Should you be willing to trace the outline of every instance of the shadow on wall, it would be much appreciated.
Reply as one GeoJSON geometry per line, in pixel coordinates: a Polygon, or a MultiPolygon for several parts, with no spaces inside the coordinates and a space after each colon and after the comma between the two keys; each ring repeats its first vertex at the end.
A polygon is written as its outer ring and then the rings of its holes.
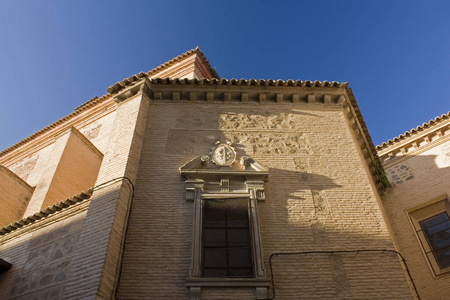
{"type": "MultiPolygon", "coordinates": [[[[450,173],[450,143],[449,146],[443,149],[444,151],[438,155],[405,155],[395,160],[387,162],[388,167],[385,170],[390,183],[394,186],[399,186],[405,183],[413,181],[413,179],[417,179],[421,180],[425,185],[429,184],[432,178],[437,178],[450,173]]],[[[415,182],[417,185],[417,180],[415,182]]]]}
{"type": "MultiPolygon", "coordinates": [[[[64,286],[68,279],[73,258],[76,248],[84,218],[77,215],[72,217],[46,226],[29,233],[25,233],[17,238],[23,242],[18,243],[14,243],[14,240],[6,241],[1,247],[1,257],[6,259],[13,264],[12,268],[7,272],[0,274],[0,299],[62,299],[64,286]]],[[[8,235],[16,235],[14,231],[8,235]]],[[[45,223],[45,218],[40,221],[45,223]]]]}
{"type": "MultiPolygon", "coordinates": [[[[258,207],[266,272],[270,277],[268,261],[271,254],[277,252],[324,250],[394,249],[368,177],[364,183],[357,180],[349,167],[342,172],[333,172],[331,167],[322,174],[312,173],[305,162],[310,157],[316,160],[325,159],[334,149],[325,149],[315,157],[309,143],[308,136],[298,125],[304,118],[325,119],[311,110],[306,112],[293,111],[291,107],[282,109],[222,107],[216,111],[199,106],[181,104],[177,107],[167,105],[155,106],[149,113],[147,126],[136,184],[136,192],[127,235],[123,269],[120,279],[118,297],[126,299],[165,298],[169,295],[173,298],[187,299],[189,291],[184,285],[189,273],[193,219],[193,203],[185,200],[184,180],[180,176],[178,168],[198,155],[206,155],[217,140],[232,140],[239,156],[248,155],[269,169],[269,179],[265,186],[266,200],[258,203],[258,207]]],[[[278,258],[274,259],[274,272],[278,299],[384,299],[388,298],[399,299],[412,298],[397,255],[390,253],[331,254],[278,258]]],[[[211,288],[209,299],[225,299],[220,289],[215,292],[211,288]]],[[[329,123],[322,133],[332,135],[333,121],[329,123]]],[[[338,165],[340,157],[332,162],[322,162],[326,170],[328,163],[338,165]]],[[[334,141],[340,145],[345,145],[345,139],[334,141]]],[[[336,114],[340,121],[341,115],[336,114]]]]}

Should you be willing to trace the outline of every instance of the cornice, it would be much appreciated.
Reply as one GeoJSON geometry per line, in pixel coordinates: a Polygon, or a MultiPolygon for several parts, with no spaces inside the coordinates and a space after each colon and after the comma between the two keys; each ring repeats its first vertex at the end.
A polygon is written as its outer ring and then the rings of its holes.
{"type": "Polygon", "coordinates": [[[398,163],[407,159],[413,157],[445,142],[450,140],[450,112],[434,119],[429,122],[417,127],[417,128],[405,133],[405,134],[391,140],[387,143],[383,143],[382,146],[377,146],[378,154],[381,160],[386,166],[398,163]]]}
{"type": "Polygon", "coordinates": [[[450,111],[446,114],[442,114],[441,116],[437,116],[434,120],[430,120],[429,122],[425,123],[414,128],[388,141],[377,146],[376,148],[379,153],[385,153],[389,151],[399,143],[405,140],[409,140],[417,138],[421,138],[420,137],[424,131],[430,131],[426,129],[430,129],[432,131],[439,130],[443,122],[446,123],[450,118],[450,111]]]}
{"type": "MultiPolygon", "coordinates": [[[[398,147],[394,150],[386,153],[383,155],[380,154],[380,158],[383,164],[384,168],[389,168],[397,164],[407,160],[431,149],[449,141],[450,141],[450,133],[438,137],[432,141],[428,139],[427,143],[423,138],[423,143],[420,144],[415,142],[410,143],[406,144],[402,147],[398,147]]],[[[424,137],[427,138],[427,136],[424,137]]]]}
{"type": "Polygon", "coordinates": [[[213,80],[201,79],[181,79],[158,78],[149,80],[149,100],[160,101],[171,101],[176,102],[180,101],[195,102],[237,102],[278,103],[312,103],[330,105],[338,105],[342,103],[347,83],[343,84],[335,82],[288,81],[260,80],[212,79],[213,80]]]}
{"type": "Polygon", "coordinates": [[[388,184],[383,182],[385,178],[384,172],[382,168],[381,163],[370,135],[368,129],[358,105],[355,97],[351,88],[347,88],[346,90],[348,97],[348,103],[347,101],[343,103],[343,107],[347,114],[347,118],[352,129],[353,129],[356,139],[364,158],[377,189],[381,196],[384,192],[388,184]]]}

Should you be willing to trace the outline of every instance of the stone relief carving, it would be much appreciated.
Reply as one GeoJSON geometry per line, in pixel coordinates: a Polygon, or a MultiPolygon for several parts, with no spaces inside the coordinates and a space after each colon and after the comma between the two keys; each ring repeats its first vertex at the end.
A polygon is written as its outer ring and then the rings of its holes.
{"type": "Polygon", "coordinates": [[[315,244],[325,246],[329,246],[329,239],[328,234],[322,221],[318,219],[312,219],[310,222],[311,230],[313,234],[313,237],[315,244]]]}
{"type": "Polygon", "coordinates": [[[103,124],[99,124],[95,127],[93,127],[84,131],[83,130],[83,135],[90,140],[94,139],[98,136],[100,129],[102,125],[103,124]]]}
{"type": "Polygon", "coordinates": [[[222,110],[211,112],[212,110],[187,107],[179,112],[176,122],[176,128],[205,128],[226,130],[241,129],[262,129],[293,130],[298,129],[299,116],[293,113],[279,112],[281,113],[276,114],[272,111],[267,110],[255,109],[247,113],[234,112],[229,110],[222,110]]]}
{"type": "Polygon", "coordinates": [[[215,140],[231,140],[237,149],[244,149],[249,155],[275,155],[312,154],[311,148],[307,139],[307,134],[300,132],[301,124],[300,115],[290,112],[283,112],[275,113],[269,110],[256,108],[247,113],[236,112],[224,109],[212,112],[208,109],[187,107],[178,113],[176,124],[177,129],[169,130],[168,140],[166,149],[167,153],[192,154],[205,147],[205,145],[215,140]]]}
{"type": "Polygon", "coordinates": [[[211,144],[212,140],[220,138],[232,141],[236,145],[240,145],[246,147],[246,152],[255,155],[291,155],[295,154],[299,155],[303,154],[307,155],[311,153],[308,141],[306,135],[297,133],[272,133],[268,134],[255,132],[210,132],[206,133],[201,131],[185,130],[170,130],[168,134],[168,139],[166,149],[167,153],[188,154],[193,154],[195,149],[200,149],[205,148],[205,145],[211,144]]]}
{"type": "Polygon", "coordinates": [[[226,137],[231,140],[236,144],[242,144],[251,147],[252,153],[259,155],[280,155],[305,154],[309,153],[308,147],[305,147],[306,142],[306,138],[304,135],[297,133],[272,133],[268,134],[255,132],[234,132],[232,133],[225,133],[226,137]]]}
{"type": "Polygon", "coordinates": [[[326,197],[325,192],[320,190],[311,190],[313,200],[314,204],[315,210],[316,215],[320,215],[329,214],[330,212],[328,201],[326,197]]]}
{"type": "Polygon", "coordinates": [[[230,112],[225,114],[221,114],[219,120],[220,128],[225,129],[237,129],[235,128],[244,129],[275,129],[292,130],[296,128],[295,114],[281,113],[274,115],[273,112],[266,111],[264,114],[256,114],[238,113],[230,112]]]}
{"type": "Polygon", "coordinates": [[[24,180],[26,180],[30,172],[32,171],[36,164],[39,156],[38,154],[29,157],[17,164],[12,167],[11,168],[12,173],[13,172],[24,180]]]}
{"type": "Polygon", "coordinates": [[[305,181],[309,181],[311,177],[310,175],[311,169],[310,165],[310,161],[309,157],[294,157],[293,159],[295,167],[296,170],[301,172],[300,173],[301,180],[305,181]]]}

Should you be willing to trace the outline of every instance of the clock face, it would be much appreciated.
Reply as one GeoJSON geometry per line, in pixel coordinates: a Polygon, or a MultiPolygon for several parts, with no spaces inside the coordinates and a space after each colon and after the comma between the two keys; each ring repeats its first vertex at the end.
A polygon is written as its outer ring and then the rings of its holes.
{"type": "Polygon", "coordinates": [[[232,164],[235,161],[236,157],[236,153],[232,147],[226,144],[219,144],[212,152],[212,159],[215,164],[222,166],[228,166],[232,164]]]}

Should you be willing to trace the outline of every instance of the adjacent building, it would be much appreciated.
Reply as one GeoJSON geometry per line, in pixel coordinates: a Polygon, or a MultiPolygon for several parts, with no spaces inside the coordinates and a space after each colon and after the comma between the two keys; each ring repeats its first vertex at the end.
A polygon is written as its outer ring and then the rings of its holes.
{"type": "Polygon", "coordinates": [[[377,147],[378,153],[392,187],[388,189],[383,197],[383,202],[398,250],[406,259],[418,290],[423,299],[446,299],[450,293],[450,205],[449,201],[450,185],[450,113],[443,115],[377,147]]]}

